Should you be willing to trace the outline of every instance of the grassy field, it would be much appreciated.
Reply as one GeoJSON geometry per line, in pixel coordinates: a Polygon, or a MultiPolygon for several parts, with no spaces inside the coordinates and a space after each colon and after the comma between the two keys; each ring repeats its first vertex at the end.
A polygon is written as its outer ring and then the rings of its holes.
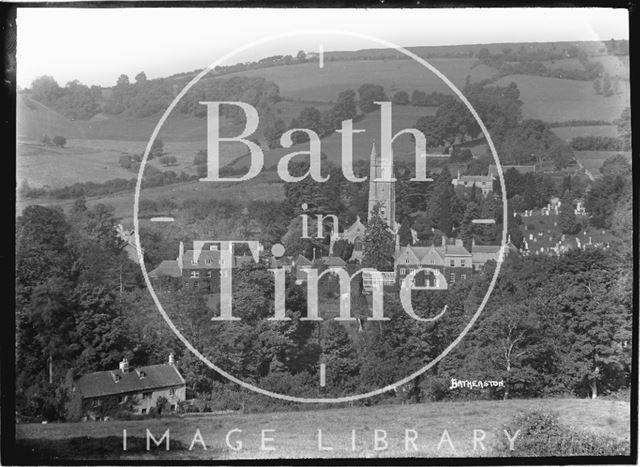
{"type": "Polygon", "coordinates": [[[592,119],[611,121],[619,118],[623,109],[629,106],[630,98],[628,82],[620,82],[620,94],[608,97],[596,94],[592,82],[524,75],[509,75],[497,81],[498,85],[506,85],[513,81],[517,84],[520,91],[520,98],[523,102],[522,113],[525,119],[539,119],[550,122],[571,120],[592,119]]]}
{"type": "Polygon", "coordinates": [[[561,138],[569,142],[575,137],[588,136],[606,136],[617,137],[617,127],[613,125],[595,125],[591,126],[562,127],[552,128],[551,129],[554,133],[561,138]]]}
{"type": "MultiPolygon", "coordinates": [[[[244,202],[254,200],[267,201],[284,199],[282,183],[275,172],[266,172],[249,181],[245,182],[204,182],[194,181],[144,189],[141,190],[141,198],[156,201],[163,197],[179,204],[188,199],[209,199],[239,201],[244,202]]],[[[134,191],[129,192],[121,192],[97,198],[87,198],[87,205],[92,206],[99,203],[103,203],[115,207],[115,216],[121,218],[125,225],[131,225],[134,199],[134,191]]],[[[16,205],[18,214],[27,206],[35,204],[40,205],[54,205],[59,206],[66,210],[73,205],[74,199],[65,200],[40,198],[33,200],[19,200],[16,205]]]]}
{"type": "MultiPolygon", "coordinates": [[[[410,405],[389,405],[292,412],[256,414],[241,414],[237,413],[129,421],[92,422],[70,424],[26,424],[17,426],[17,441],[35,449],[35,454],[46,444],[60,447],[70,438],[87,437],[91,439],[76,440],[87,445],[92,441],[109,440],[113,448],[105,454],[112,459],[226,459],[336,457],[472,457],[491,456],[491,446],[503,435],[502,428],[518,411],[530,409],[546,409],[558,411],[562,423],[581,429],[609,434],[622,439],[630,439],[630,407],[628,402],[576,399],[445,402],[410,405]],[[147,427],[157,439],[169,428],[173,450],[168,452],[161,448],[152,448],[153,454],[146,453],[140,444],[137,452],[122,453],[122,430],[126,428],[129,439],[144,438],[147,427]],[[386,430],[388,446],[386,450],[374,450],[374,430],[386,430]],[[242,440],[242,451],[233,451],[225,445],[225,436],[233,428],[243,431],[231,433],[231,443],[242,440]],[[261,450],[261,430],[275,430],[264,435],[274,439],[267,444],[276,448],[271,451],[261,450]],[[406,450],[405,430],[417,431],[416,452],[410,444],[406,450]],[[483,442],[485,450],[478,444],[474,450],[473,429],[482,430],[487,434],[483,442]],[[206,452],[200,444],[195,444],[192,452],[188,449],[198,428],[207,447],[206,452]],[[318,429],[322,430],[322,445],[333,447],[331,451],[318,451],[318,429]],[[446,441],[437,449],[446,429],[453,447],[446,441]],[[352,450],[352,429],[356,434],[355,450],[352,450]]],[[[90,458],[92,453],[75,449],[58,453],[65,458],[79,457],[90,458]]]]}
{"type": "Polygon", "coordinates": [[[574,151],[574,155],[577,161],[595,177],[600,176],[600,168],[605,160],[618,154],[622,154],[627,157],[629,161],[633,163],[630,152],[608,151],[574,151]]]}
{"type": "MultiPolygon", "coordinates": [[[[383,85],[387,93],[392,93],[398,90],[406,90],[409,94],[416,89],[427,91],[450,92],[448,87],[429,70],[412,60],[354,60],[352,61],[325,61],[324,66],[321,70],[317,63],[310,63],[251,70],[224,76],[260,76],[278,84],[281,96],[294,99],[321,101],[333,101],[341,91],[349,89],[357,90],[359,86],[366,82],[383,85]]],[[[483,66],[473,67],[476,58],[458,58],[454,59],[433,59],[428,62],[440,71],[458,87],[463,87],[467,74],[473,82],[492,77],[496,71],[491,68],[483,66]]]]}
{"type": "MultiPolygon", "coordinates": [[[[381,128],[380,111],[378,110],[367,114],[363,119],[353,123],[354,130],[366,130],[362,133],[353,134],[353,160],[369,160],[373,142],[375,141],[379,150],[381,128]]],[[[423,116],[435,114],[437,109],[432,107],[417,107],[409,105],[403,106],[393,105],[392,110],[392,129],[393,135],[402,129],[414,127],[417,119],[423,116]]],[[[340,166],[342,158],[342,145],[340,133],[334,133],[321,141],[321,152],[325,154],[330,161],[340,166]]],[[[265,152],[265,169],[274,167],[283,156],[298,151],[308,151],[309,143],[303,143],[286,149],[282,148],[265,152]]],[[[415,151],[410,135],[401,135],[394,142],[393,147],[395,160],[400,160],[409,157],[413,160],[415,151]]],[[[248,167],[249,156],[239,159],[233,163],[231,167],[248,167]]],[[[303,155],[298,159],[302,160],[303,155]]]]}

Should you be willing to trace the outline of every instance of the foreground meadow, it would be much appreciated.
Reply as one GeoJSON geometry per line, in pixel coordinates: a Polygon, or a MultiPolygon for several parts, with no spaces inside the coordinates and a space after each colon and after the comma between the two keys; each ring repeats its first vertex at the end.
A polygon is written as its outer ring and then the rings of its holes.
{"type": "MultiPolygon", "coordinates": [[[[404,405],[388,405],[256,414],[208,414],[143,420],[50,424],[17,424],[17,440],[21,450],[31,456],[55,456],[59,458],[164,459],[220,459],[350,457],[478,457],[492,456],[492,447],[505,435],[502,429],[519,411],[537,409],[557,411],[563,424],[582,430],[628,440],[630,433],[630,406],[628,402],[579,399],[530,400],[445,402],[404,405]],[[169,429],[170,450],[166,452],[164,443],[157,449],[151,441],[151,452],[144,448],[147,428],[157,440],[169,429]],[[374,449],[376,430],[379,438],[386,437],[386,449],[374,449]],[[127,430],[128,452],[122,450],[122,431],[127,430]],[[198,440],[189,451],[198,429],[206,448],[198,440]],[[227,435],[231,445],[241,449],[233,450],[226,445],[227,435]],[[322,430],[321,448],[318,439],[318,430],[322,430]],[[474,429],[478,438],[483,440],[474,444],[474,429]],[[263,450],[262,437],[266,438],[263,450]],[[355,449],[353,442],[355,429],[355,449]]],[[[378,448],[385,447],[380,441],[378,448]]]]}

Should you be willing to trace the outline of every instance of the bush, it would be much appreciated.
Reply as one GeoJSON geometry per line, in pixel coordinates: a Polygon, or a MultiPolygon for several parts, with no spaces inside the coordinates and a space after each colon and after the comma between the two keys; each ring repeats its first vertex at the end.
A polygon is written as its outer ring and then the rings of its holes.
{"type": "Polygon", "coordinates": [[[504,428],[513,437],[516,431],[521,430],[514,442],[514,450],[511,452],[509,442],[502,431],[496,437],[498,441],[494,448],[495,455],[500,456],[532,457],[547,456],[599,456],[630,455],[630,443],[612,436],[577,430],[559,423],[558,413],[534,410],[517,414],[504,428]]]}
{"type": "Polygon", "coordinates": [[[177,162],[177,158],[174,156],[161,156],[159,160],[162,165],[164,166],[175,165],[177,162]]]}
{"type": "Polygon", "coordinates": [[[407,92],[405,91],[399,91],[394,94],[392,98],[392,102],[395,104],[402,105],[407,105],[409,102],[409,96],[407,92]]]}
{"type": "Polygon", "coordinates": [[[127,155],[124,155],[119,157],[119,165],[124,168],[127,169],[131,169],[132,165],[132,160],[131,156],[127,155]]]}
{"type": "Polygon", "coordinates": [[[61,136],[54,136],[53,141],[52,139],[53,144],[57,147],[63,148],[66,145],[67,141],[65,137],[61,136]]]}

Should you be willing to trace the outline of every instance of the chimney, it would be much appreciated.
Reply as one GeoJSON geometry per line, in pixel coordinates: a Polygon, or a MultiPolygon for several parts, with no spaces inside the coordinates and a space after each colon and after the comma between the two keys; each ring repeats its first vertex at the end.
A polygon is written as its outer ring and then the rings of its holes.
{"type": "Polygon", "coordinates": [[[184,243],[181,241],[180,240],[179,247],[179,253],[178,258],[177,260],[180,266],[181,268],[182,266],[183,259],[184,253],[184,243]]]}
{"type": "Polygon", "coordinates": [[[119,370],[123,372],[123,373],[127,373],[129,370],[129,364],[127,359],[126,358],[122,358],[124,359],[119,363],[119,370]]]}
{"type": "Polygon", "coordinates": [[[441,240],[441,246],[444,247],[446,246],[447,239],[445,234],[443,234],[441,240]]]}
{"type": "Polygon", "coordinates": [[[472,241],[472,248],[475,247],[476,243],[475,244],[475,239],[473,236],[472,241]]]}
{"type": "Polygon", "coordinates": [[[169,365],[173,366],[175,365],[174,354],[170,352],[168,360],[169,365]]]}

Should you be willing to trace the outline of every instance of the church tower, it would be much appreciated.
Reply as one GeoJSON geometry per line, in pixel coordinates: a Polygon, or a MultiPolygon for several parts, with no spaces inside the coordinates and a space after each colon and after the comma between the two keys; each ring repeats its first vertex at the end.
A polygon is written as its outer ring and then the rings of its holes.
{"type": "Polygon", "coordinates": [[[368,201],[368,214],[370,215],[374,206],[378,203],[381,203],[382,215],[392,232],[396,232],[395,213],[395,181],[389,181],[393,179],[393,161],[382,161],[376,150],[374,142],[372,149],[370,160],[369,194],[368,201]]]}

